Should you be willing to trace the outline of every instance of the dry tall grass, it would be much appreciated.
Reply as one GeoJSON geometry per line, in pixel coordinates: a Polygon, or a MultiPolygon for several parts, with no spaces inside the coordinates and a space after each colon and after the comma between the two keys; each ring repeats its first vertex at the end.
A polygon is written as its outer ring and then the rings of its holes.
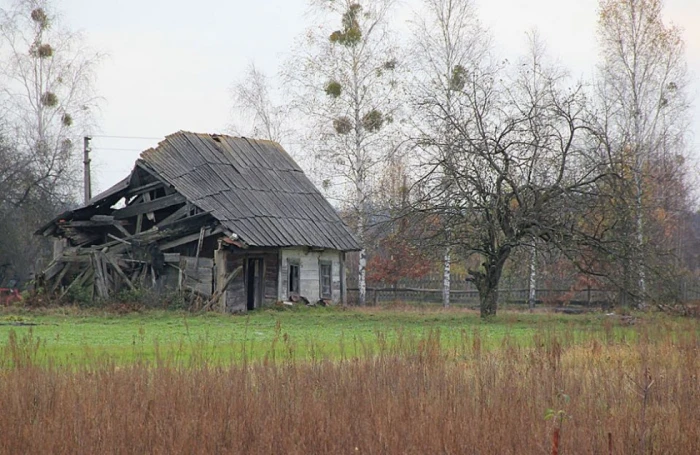
{"type": "Polygon", "coordinates": [[[223,367],[200,358],[183,365],[166,356],[149,365],[142,363],[119,367],[106,360],[72,369],[38,365],[35,358],[41,347],[35,340],[10,338],[2,352],[0,376],[0,450],[4,453],[119,453],[384,454],[551,454],[553,429],[560,428],[560,454],[700,454],[700,339],[696,330],[683,334],[664,333],[663,329],[641,329],[635,341],[619,342],[601,340],[578,344],[570,341],[565,333],[539,333],[533,347],[523,347],[507,339],[498,350],[483,351],[480,333],[465,333],[459,348],[443,349],[437,331],[424,339],[399,338],[389,343],[383,336],[360,357],[331,361],[319,358],[306,362],[296,361],[289,340],[287,357],[223,367]]]}

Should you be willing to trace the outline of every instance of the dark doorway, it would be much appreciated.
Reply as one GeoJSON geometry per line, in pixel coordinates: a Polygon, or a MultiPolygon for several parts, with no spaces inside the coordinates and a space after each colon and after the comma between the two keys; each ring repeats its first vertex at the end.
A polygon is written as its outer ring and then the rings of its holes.
{"type": "Polygon", "coordinates": [[[252,310],[261,306],[262,300],[262,277],[263,259],[251,258],[247,259],[246,268],[246,289],[247,309],[252,310]]]}

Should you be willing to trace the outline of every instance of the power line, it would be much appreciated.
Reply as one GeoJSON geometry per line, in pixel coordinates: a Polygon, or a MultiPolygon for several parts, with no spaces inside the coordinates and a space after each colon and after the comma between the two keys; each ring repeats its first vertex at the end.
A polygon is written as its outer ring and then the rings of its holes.
{"type": "Polygon", "coordinates": [[[134,149],[118,148],[98,147],[94,147],[91,149],[95,150],[108,151],[127,151],[132,152],[130,151],[137,152],[141,152],[144,150],[140,149],[134,149]]]}
{"type": "Polygon", "coordinates": [[[124,136],[102,135],[93,135],[90,137],[97,138],[101,138],[122,139],[126,139],[147,140],[157,140],[164,139],[161,137],[144,137],[128,136],[124,136]]]}

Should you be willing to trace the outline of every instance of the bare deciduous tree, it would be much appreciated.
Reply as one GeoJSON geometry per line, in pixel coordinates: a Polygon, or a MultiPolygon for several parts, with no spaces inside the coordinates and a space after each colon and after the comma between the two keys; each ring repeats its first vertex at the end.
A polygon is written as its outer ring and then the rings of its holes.
{"type": "Polygon", "coordinates": [[[600,0],[599,34],[601,47],[601,63],[599,69],[598,93],[600,130],[611,153],[618,157],[619,168],[615,171],[623,178],[618,187],[618,200],[625,200],[621,210],[628,213],[627,219],[620,229],[620,235],[634,236],[636,241],[624,276],[628,282],[636,282],[636,286],[628,286],[628,290],[635,297],[639,306],[644,306],[646,298],[650,295],[647,274],[664,254],[658,247],[661,243],[659,236],[652,240],[660,209],[668,226],[677,224],[688,195],[684,193],[687,164],[685,143],[688,129],[687,71],[684,56],[684,45],[679,29],[665,25],[662,16],[663,0],[600,0]]]}
{"type": "MultiPolygon", "coordinates": [[[[360,1],[356,0],[339,0],[334,2],[317,1],[321,26],[310,31],[297,49],[286,75],[288,82],[296,91],[294,104],[310,132],[305,142],[317,160],[324,164],[318,170],[325,173],[323,186],[327,193],[347,204],[354,216],[356,233],[363,247],[369,222],[370,202],[374,177],[381,174],[381,166],[394,148],[396,136],[392,132],[399,103],[397,73],[400,67],[387,22],[395,0],[360,1]]],[[[360,253],[358,274],[359,304],[365,304],[365,278],[366,256],[364,248],[360,253]]]]}
{"type": "Polygon", "coordinates": [[[236,134],[251,135],[256,138],[267,139],[279,143],[283,143],[290,133],[289,116],[288,108],[275,102],[271,93],[272,91],[268,77],[251,62],[242,77],[233,87],[232,94],[234,112],[239,119],[235,120],[232,128],[236,134]],[[246,123],[244,129],[236,123],[246,123]]]}
{"type": "Polygon", "coordinates": [[[73,192],[71,176],[77,162],[74,158],[75,145],[93,123],[97,100],[93,89],[94,71],[101,56],[87,49],[80,34],[64,28],[48,0],[17,0],[10,9],[0,11],[0,83],[4,117],[8,125],[8,134],[15,138],[14,143],[17,159],[27,171],[12,200],[19,205],[34,192],[45,198],[64,200],[70,199],[73,192]]]}
{"type": "MultiPolygon", "coordinates": [[[[425,216],[428,234],[438,234],[449,226],[452,243],[464,253],[481,257],[481,266],[468,271],[480,294],[482,318],[493,315],[497,312],[498,287],[504,265],[514,250],[524,246],[533,246],[533,239],[539,239],[542,244],[555,245],[568,253],[596,246],[603,235],[600,224],[587,219],[601,201],[601,183],[608,177],[609,169],[604,162],[596,135],[590,133],[585,97],[581,85],[567,86],[568,80],[562,71],[545,63],[541,55],[525,60],[511,73],[500,67],[467,67],[453,73],[454,97],[450,104],[427,91],[422,105],[433,112],[449,129],[449,134],[424,135],[419,142],[431,158],[426,165],[428,171],[415,189],[417,211],[425,216]],[[443,220],[437,226],[429,222],[437,218],[443,220]]],[[[535,47],[532,55],[542,52],[535,47]]]]}
{"type": "MultiPolygon", "coordinates": [[[[424,0],[422,9],[417,12],[413,22],[412,65],[414,77],[412,89],[414,111],[412,117],[415,129],[425,136],[439,139],[432,144],[440,150],[429,151],[446,157],[456,139],[450,117],[454,116],[459,106],[460,93],[463,88],[466,71],[482,67],[489,64],[489,41],[488,34],[478,22],[473,0],[424,0]]],[[[450,296],[452,249],[450,231],[446,228],[444,241],[443,270],[443,306],[448,307],[450,303],[450,296]]]]}
{"type": "Polygon", "coordinates": [[[88,50],[80,34],[63,27],[49,0],[17,0],[7,9],[0,9],[0,151],[0,218],[2,222],[0,237],[0,255],[3,259],[1,266],[21,281],[27,279],[45,244],[31,237],[35,227],[75,200],[77,195],[74,176],[79,162],[74,152],[82,137],[93,124],[97,100],[93,89],[94,71],[101,55],[88,50]]]}

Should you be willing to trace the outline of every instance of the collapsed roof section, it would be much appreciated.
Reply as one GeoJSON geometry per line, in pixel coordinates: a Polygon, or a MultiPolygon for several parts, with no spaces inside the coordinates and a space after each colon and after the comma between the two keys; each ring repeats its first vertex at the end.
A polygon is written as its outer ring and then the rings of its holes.
{"type": "Polygon", "coordinates": [[[62,214],[40,229],[36,234],[68,238],[71,247],[80,247],[129,242],[158,242],[161,250],[170,245],[166,240],[205,228],[210,234],[223,233],[242,245],[260,247],[288,247],[297,246],[346,251],[358,250],[360,245],[337,213],[289,155],[275,142],[216,135],[179,132],[166,137],[157,147],[144,151],[130,175],[109,189],[93,198],[88,205],[62,214]]]}

